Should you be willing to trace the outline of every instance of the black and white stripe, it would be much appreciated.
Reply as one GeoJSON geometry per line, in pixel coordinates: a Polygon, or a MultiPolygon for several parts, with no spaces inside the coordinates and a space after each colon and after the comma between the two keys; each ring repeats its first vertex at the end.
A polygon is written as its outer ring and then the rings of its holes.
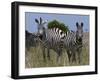
{"type": "Polygon", "coordinates": [[[63,41],[66,47],[69,48],[76,44],[76,32],[72,31],[69,32],[68,31],[66,35],[63,39],[63,41]]]}
{"type": "Polygon", "coordinates": [[[51,46],[49,47],[55,47],[57,44],[58,46],[58,44],[65,35],[65,33],[61,30],[58,28],[51,28],[53,29],[48,29],[46,35],[46,41],[47,39],[48,43],[49,41],[51,46]]]}
{"type": "Polygon", "coordinates": [[[73,31],[67,32],[66,36],[62,39],[62,40],[64,44],[63,44],[67,52],[69,60],[70,61],[71,56],[74,56],[77,48],[76,37],[76,32],[73,31]]]}
{"type": "Polygon", "coordinates": [[[59,60],[59,58],[62,52],[62,49],[63,45],[62,47],[63,43],[62,40],[65,36],[66,35],[63,31],[58,28],[55,27],[51,29],[47,29],[46,31],[46,35],[45,42],[46,40],[45,45],[47,46],[48,50],[48,58],[50,58],[50,49],[54,50],[57,54],[58,58],[57,56],[57,60],[59,60]]]}
{"type": "Polygon", "coordinates": [[[66,36],[63,38],[64,47],[66,48],[69,60],[69,62],[72,55],[72,61],[76,60],[76,57],[75,56],[77,52],[79,62],[80,64],[81,56],[82,48],[82,44],[83,30],[83,23],[80,24],[76,23],[77,29],[78,30],[74,31],[67,32],[66,36]]]}
{"type": "Polygon", "coordinates": [[[44,45],[43,50],[43,56],[45,60],[45,47],[47,47],[47,55],[49,59],[50,57],[50,49],[52,49],[56,52],[58,57],[57,58],[58,60],[62,52],[62,47],[64,47],[67,51],[68,57],[70,61],[70,57],[73,55],[75,58],[74,54],[75,55],[76,50],[79,46],[79,44],[77,44],[77,40],[80,40],[81,35],[82,35],[83,24],[82,22],[80,26],[77,22],[76,24],[77,28],[77,31],[73,32],[75,31],[66,32],[66,33],[59,29],[60,28],[55,27],[51,29],[48,29],[44,27],[44,24],[47,22],[42,22],[42,18],[40,16],[40,23],[38,19],[35,19],[36,22],[38,26],[38,33],[40,36],[38,37],[41,37],[41,41],[42,40],[44,45]],[[79,33],[76,33],[77,32],[79,33]],[[77,38],[79,39],[76,39],[77,38]]]}
{"type": "MultiPolygon", "coordinates": [[[[59,58],[62,53],[62,48],[66,49],[66,54],[68,55],[69,63],[71,61],[71,57],[72,57],[72,61],[76,60],[75,57],[76,52],[80,45],[77,43],[76,34],[76,32],[74,31],[70,31],[66,32],[66,33],[61,30],[57,28],[52,28],[54,29],[48,29],[46,37],[47,43],[48,46],[46,46],[50,48],[48,49],[54,49],[52,50],[56,51],[57,55],[58,55],[57,59],[59,60],[59,58]]],[[[49,54],[48,55],[50,58],[49,54]]]]}

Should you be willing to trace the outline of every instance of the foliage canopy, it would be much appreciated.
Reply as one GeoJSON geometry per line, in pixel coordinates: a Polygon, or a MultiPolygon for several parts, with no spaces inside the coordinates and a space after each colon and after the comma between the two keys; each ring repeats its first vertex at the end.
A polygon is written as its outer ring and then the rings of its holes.
{"type": "Polygon", "coordinates": [[[69,30],[68,26],[65,26],[65,24],[56,20],[52,20],[54,21],[50,21],[48,24],[48,27],[49,29],[54,28],[58,28],[65,32],[69,31],[69,30]]]}

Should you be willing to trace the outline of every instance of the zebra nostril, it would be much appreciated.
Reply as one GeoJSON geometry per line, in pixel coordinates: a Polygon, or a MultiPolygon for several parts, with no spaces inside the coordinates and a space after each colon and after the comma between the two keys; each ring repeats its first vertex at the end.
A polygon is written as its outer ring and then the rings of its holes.
{"type": "Polygon", "coordinates": [[[43,36],[41,35],[39,36],[42,41],[43,36]]]}
{"type": "Polygon", "coordinates": [[[79,42],[83,41],[82,40],[82,38],[79,38],[79,42]]]}

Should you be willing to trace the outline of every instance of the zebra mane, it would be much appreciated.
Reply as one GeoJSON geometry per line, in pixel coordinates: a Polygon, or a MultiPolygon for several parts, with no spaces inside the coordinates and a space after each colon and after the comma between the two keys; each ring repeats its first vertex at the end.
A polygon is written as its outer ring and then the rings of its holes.
{"type": "Polygon", "coordinates": [[[71,30],[69,31],[75,33],[75,31],[71,30]]]}

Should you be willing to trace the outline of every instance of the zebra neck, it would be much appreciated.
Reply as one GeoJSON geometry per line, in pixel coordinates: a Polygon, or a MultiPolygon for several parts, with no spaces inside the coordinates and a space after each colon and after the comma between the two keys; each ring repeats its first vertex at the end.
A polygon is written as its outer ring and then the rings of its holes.
{"type": "Polygon", "coordinates": [[[76,44],[81,45],[82,45],[82,38],[80,39],[79,40],[76,36],[76,44]]]}

